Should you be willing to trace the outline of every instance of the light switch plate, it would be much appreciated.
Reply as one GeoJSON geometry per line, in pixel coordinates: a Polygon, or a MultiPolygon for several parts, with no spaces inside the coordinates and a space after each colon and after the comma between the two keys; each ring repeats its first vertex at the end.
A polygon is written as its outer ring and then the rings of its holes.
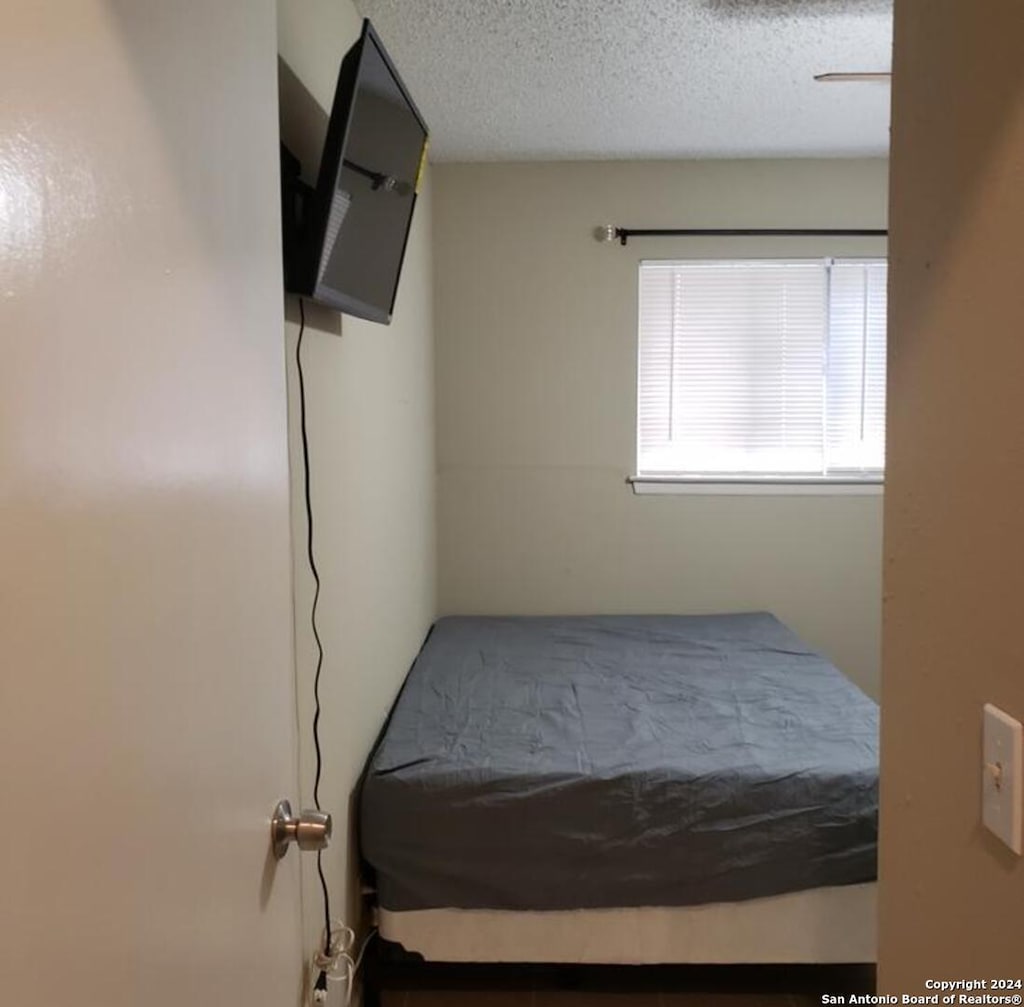
{"type": "Polygon", "coordinates": [[[1024,734],[1021,723],[991,704],[985,704],[983,720],[982,806],[983,824],[1018,855],[1022,853],[1022,752],[1024,748],[1024,734]]]}

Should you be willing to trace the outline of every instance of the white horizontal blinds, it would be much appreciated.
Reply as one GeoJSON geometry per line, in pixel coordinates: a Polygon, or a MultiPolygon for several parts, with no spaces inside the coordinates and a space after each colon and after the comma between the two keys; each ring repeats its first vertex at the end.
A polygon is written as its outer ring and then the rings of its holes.
{"type": "Polygon", "coordinates": [[[671,444],[671,427],[672,371],[675,331],[675,270],[672,264],[642,263],[640,273],[639,296],[638,417],[637,422],[639,473],[672,471],[671,444]]]}
{"type": "Polygon", "coordinates": [[[839,260],[831,264],[827,382],[827,464],[830,472],[836,474],[880,474],[884,468],[887,294],[887,262],[878,260],[839,260]]]}
{"type": "Polygon", "coordinates": [[[650,262],[641,264],[638,420],[639,475],[879,477],[884,469],[887,281],[886,260],[793,260],[650,262]]]}
{"type": "Polygon", "coordinates": [[[822,475],[824,461],[823,414],[824,405],[823,366],[827,310],[826,277],[822,261],[749,261],[645,263],[641,266],[640,316],[639,473],[651,475],[690,474],[795,474],[822,475]]]}

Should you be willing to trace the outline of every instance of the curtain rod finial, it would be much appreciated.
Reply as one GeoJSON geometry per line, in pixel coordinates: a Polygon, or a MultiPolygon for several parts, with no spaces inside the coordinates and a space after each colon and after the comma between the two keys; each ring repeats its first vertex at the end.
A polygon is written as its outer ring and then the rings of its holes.
{"type": "Polygon", "coordinates": [[[608,224],[596,226],[593,233],[594,237],[598,242],[607,243],[614,241],[617,235],[617,229],[614,225],[608,224]]]}

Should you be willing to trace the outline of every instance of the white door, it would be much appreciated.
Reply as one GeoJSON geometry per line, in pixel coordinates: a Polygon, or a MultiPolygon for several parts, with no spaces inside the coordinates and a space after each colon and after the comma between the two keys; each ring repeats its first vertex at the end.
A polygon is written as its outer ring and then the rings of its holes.
{"type": "Polygon", "coordinates": [[[0,37],[0,982],[2,1004],[75,1003],[84,1007],[296,1004],[301,970],[297,853],[276,864],[268,855],[268,818],[278,797],[297,797],[283,329],[277,182],[276,30],[274,0],[7,0],[0,37]]]}

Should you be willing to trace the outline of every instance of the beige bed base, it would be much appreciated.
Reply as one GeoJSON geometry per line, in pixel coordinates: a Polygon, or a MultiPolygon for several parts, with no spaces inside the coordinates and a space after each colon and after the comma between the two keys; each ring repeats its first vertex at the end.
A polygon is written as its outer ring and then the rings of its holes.
{"type": "Polygon", "coordinates": [[[525,912],[449,909],[406,911],[377,910],[380,935],[431,961],[479,963],[522,962],[601,964],[855,963],[876,962],[876,883],[849,886],[822,888],[735,903],[719,903],[689,907],[658,907],[525,912]]]}

